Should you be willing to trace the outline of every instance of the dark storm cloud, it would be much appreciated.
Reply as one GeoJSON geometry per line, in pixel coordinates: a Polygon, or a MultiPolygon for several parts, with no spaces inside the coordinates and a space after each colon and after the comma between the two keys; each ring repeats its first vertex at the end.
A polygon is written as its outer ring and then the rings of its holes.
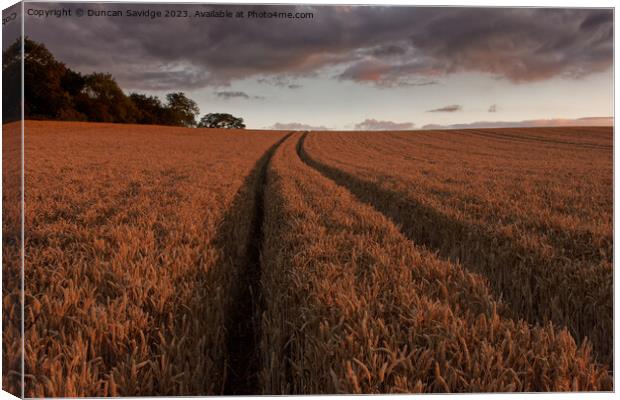
{"type": "MultiPolygon", "coordinates": [[[[513,9],[463,9],[459,11],[452,9],[426,21],[411,37],[414,47],[431,58],[442,63],[445,72],[472,71],[485,72],[517,82],[541,80],[560,75],[578,77],[607,69],[612,62],[612,26],[607,19],[598,17],[601,10],[513,9]],[[586,33],[581,27],[584,23],[591,27],[586,33]]],[[[608,9],[604,14],[612,15],[608,9]]]]}
{"type": "Polygon", "coordinates": [[[391,44],[387,44],[389,45],[379,46],[369,50],[369,54],[375,57],[381,58],[386,57],[391,57],[398,56],[402,55],[406,53],[406,49],[401,46],[391,44]]]}
{"type": "Polygon", "coordinates": [[[583,21],[579,27],[583,30],[595,29],[599,26],[604,25],[613,25],[613,14],[605,10],[593,10],[583,21]]]}
{"type": "Polygon", "coordinates": [[[446,112],[450,113],[460,111],[462,110],[462,106],[460,105],[449,105],[439,108],[426,111],[429,112],[446,112]]]}
{"type": "Polygon", "coordinates": [[[371,83],[380,86],[388,87],[399,86],[424,86],[437,84],[437,80],[432,80],[429,78],[435,78],[441,74],[438,70],[419,62],[411,62],[407,64],[395,65],[391,65],[378,60],[368,59],[349,66],[337,77],[341,80],[348,80],[365,83],[371,83]]]}
{"type": "Polygon", "coordinates": [[[408,122],[402,122],[402,123],[390,121],[385,121],[373,119],[367,119],[362,122],[355,125],[355,130],[385,130],[389,131],[402,130],[410,130],[414,128],[415,124],[408,122]]]}
{"type": "MultiPolygon", "coordinates": [[[[186,9],[190,12],[226,9],[233,11],[266,10],[314,12],[313,19],[265,19],[171,18],[165,19],[97,17],[43,19],[31,17],[27,19],[27,33],[32,39],[44,42],[59,59],[83,72],[102,71],[112,73],[126,89],[180,89],[228,85],[232,80],[252,77],[285,75],[291,77],[313,74],[331,75],[324,68],[340,70],[340,79],[390,86],[425,83],[456,72],[479,72],[516,82],[536,81],[560,76],[577,78],[608,69],[612,62],[612,10],[511,9],[322,6],[220,6],[175,4],[175,8],[186,9]]],[[[62,7],[92,9],[165,9],[166,5],[72,4],[62,7]]],[[[27,7],[52,8],[59,4],[29,3],[27,7]]]]}

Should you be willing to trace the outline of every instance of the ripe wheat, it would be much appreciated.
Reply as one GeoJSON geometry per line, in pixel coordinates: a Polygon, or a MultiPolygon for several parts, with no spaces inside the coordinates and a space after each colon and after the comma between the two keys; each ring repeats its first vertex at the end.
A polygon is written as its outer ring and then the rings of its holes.
{"type": "Polygon", "coordinates": [[[612,381],[606,369],[595,364],[589,354],[588,344],[577,346],[569,333],[550,324],[538,328],[506,317],[507,311],[502,303],[493,299],[485,279],[463,269],[460,264],[442,261],[405,238],[394,224],[373,208],[358,201],[351,193],[303,163],[295,150],[300,136],[296,135],[284,142],[272,160],[267,181],[262,284],[265,307],[262,330],[262,385],[265,393],[359,393],[610,390],[612,381]]]}
{"type": "Polygon", "coordinates": [[[270,146],[284,135],[278,132],[226,131],[104,124],[26,122],[26,311],[26,396],[198,395],[221,394],[227,377],[227,333],[250,234],[256,182],[256,164],[270,146]]]}
{"type": "Polygon", "coordinates": [[[305,141],[303,154],[311,164],[333,179],[346,186],[361,200],[371,204],[393,220],[410,239],[438,252],[445,259],[458,260],[471,270],[486,275],[494,290],[512,309],[516,317],[542,324],[550,321],[559,326],[566,326],[579,342],[589,339],[593,344],[598,361],[612,363],[613,298],[612,257],[612,136],[610,128],[576,128],[518,130],[441,131],[398,133],[310,134],[305,141]]]}

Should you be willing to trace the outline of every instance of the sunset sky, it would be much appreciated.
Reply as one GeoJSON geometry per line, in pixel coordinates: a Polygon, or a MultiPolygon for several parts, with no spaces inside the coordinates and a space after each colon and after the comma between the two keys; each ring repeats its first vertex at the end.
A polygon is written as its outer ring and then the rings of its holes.
{"type": "MultiPolygon", "coordinates": [[[[468,126],[609,124],[613,111],[613,14],[611,10],[560,9],[446,8],[344,6],[240,6],[176,5],[172,8],[193,12],[226,9],[233,11],[270,10],[313,13],[313,19],[242,19],[192,18],[152,19],[137,17],[26,17],[26,36],[45,44],[55,57],[80,72],[110,72],[126,92],[135,91],[163,96],[170,91],[184,91],[199,104],[201,113],[228,112],[244,118],[249,128],[416,129],[457,124],[468,126]]],[[[170,6],[98,4],[29,4],[26,9],[163,10],[170,6]]]]}

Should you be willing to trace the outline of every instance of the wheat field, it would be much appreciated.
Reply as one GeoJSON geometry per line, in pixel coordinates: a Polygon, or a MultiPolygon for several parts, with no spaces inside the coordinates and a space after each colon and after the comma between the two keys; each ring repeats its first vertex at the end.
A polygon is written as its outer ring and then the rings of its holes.
{"type": "Polygon", "coordinates": [[[458,260],[472,270],[486,276],[494,290],[511,308],[515,317],[542,324],[548,321],[568,327],[575,339],[591,341],[601,362],[612,363],[613,324],[612,233],[613,221],[612,132],[610,128],[546,128],[531,130],[506,129],[491,131],[433,131],[411,134],[376,134],[309,135],[304,153],[312,165],[351,190],[363,201],[371,204],[397,223],[410,239],[438,252],[445,259],[458,260]]]}
{"type": "Polygon", "coordinates": [[[282,137],[282,133],[223,132],[140,126],[129,126],[119,130],[116,125],[67,123],[55,124],[29,122],[26,127],[26,259],[25,352],[26,396],[99,396],[159,394],[221,394],[225,386],[229,323],[236,301],[254,210],[255,170],[266,150],[282,137]]]}
{"type": "MultiPolygon", "coordinates": [[[[612,166],[613,133],[610,128],[547,128],[484,130],[388,132],[305,132],[195,129],[137,125],[27,121],[25,143],[25,309],[25,393],[27,397],[462,392],[613,391],[612,166]]],[[[7,247],[19,224],[17,172],[5,169],[3,199],[3,324],[3,388],[19,392],[20,358],[18,241],[7,247]]],[[[13,153],[4,151],[4,166],[13,153]]],[[[5,136],[15,125],[4,125],[5,136]]]]}

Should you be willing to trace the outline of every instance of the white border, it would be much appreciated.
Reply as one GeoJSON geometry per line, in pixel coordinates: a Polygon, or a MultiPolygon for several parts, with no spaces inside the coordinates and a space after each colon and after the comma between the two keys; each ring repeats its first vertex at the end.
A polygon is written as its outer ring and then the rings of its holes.
{"type": "MultiPolygon", "coordinates": [[[[305,2],[298,0],[273,0],[263,1],[257,0],[201,1],[157,0],[152,1],[135,0],[124,2],[139,3],[175,3],[248,4],[323,4],[330,5],[341,4],[362,5],[366,4],[385,5],[451,6],[492,7],[560,7],[564,8],[579,7],[614,7],[614,2],[601,0],[579,1],[572,0],[556,1],[545,0],[535,1],[530,0],[526,1],[505,0],[500,2],[485,0],[450,1],[406,0],[337,0],[313,0],[305,2]]],[[[615,393],[542,393],[530,394],[510,393],[508,394],[459,394],[451,395],[447,394],[435,395],[428,394],[422,395],[376,395],[371,398],[384,400],[393,399],[411,399],[415,397],[436,398],[447,398],[451,396],[467,399],[478,398],[491,400],[502,399],[565,399],[569,400],[578,399],[616,399],[615,393]]],[[[618,218],[615,206],[616,193],[620,183],[620,177],[615,173],[617,164],[619,149],[615,146],[614,138],[614,228],[618,225],[618,218]]],[[[618,106],[615,100],[615,94],[618,88],[615,76],[618,68],[615,62],[615,44],[614,46],[614,116],[618,115],[618,106]]],[[[619,323],[618,316],[618,296],[614,296],[614,332],[618,332],[619,323]]],[[[614,360],[616,368],[616,374],[614,378],[614,388],[618,388],[618,355],[616,350],[614,360]]],[[[0,390],[0,400],[7,400],[16,398],[6,392],[0,390]]],[[[0,0],[0,5],[4,9],[16,3],[16,1],[0,0]]],[[[246,398],[277,399],[282,398],[277,396],[246,396],[246,398]]],[[[318,400],[326,396],[302,396],[310,400],[318,400]]],[[[183,397],[152,397],[152,399],[179,399],[183,397]]],[[[618,41],[618,29],[614,29],[614,44],[618,41]]],[[[614,245],[618,242],[618,232],[614,229],[614,245]]],[[[615,294],[617,291],[617,274],[614,274],[614,282],[615,294]]],[[[67,3],[72,2],[82,3],[95,1],[62,1],[67,3]]],[[[351,397],[353,396],[327,396],[331,398],[351,397]]],[[[228,396],[232,399],[243,398],[236,396],[228,396]]],[[[614,261],[617,254],[614,246],[614,261]]],[[[0,147],[3,140],[0,135],[0,147]]],[[[614,11],[614,28],[615,26],[615,9],[614,11]]],[[[614,123],[614,137],[615,139],[615,121],[614,123]]],[[[0,181],[0,192],[2,186],[0,181]]]]}

